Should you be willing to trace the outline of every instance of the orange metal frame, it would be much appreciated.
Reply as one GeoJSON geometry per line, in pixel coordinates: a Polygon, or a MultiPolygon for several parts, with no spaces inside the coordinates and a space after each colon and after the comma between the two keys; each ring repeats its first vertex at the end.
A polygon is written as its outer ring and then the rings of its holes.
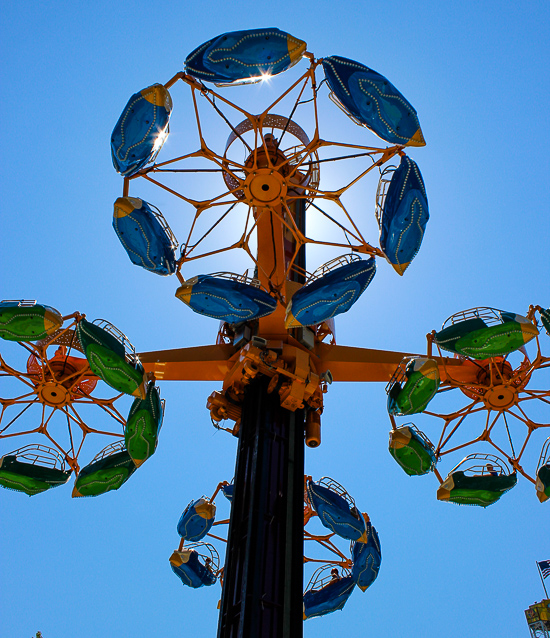
{"type": "Polygon", "coordinates": [[[44,435],[62,454],[72,470],[79,471],[78,458],[88,434],[98,434],[120,439],[124,436],[123,432],[126,421],[114,403],[124,395],[119,393],[109,398],[101,398],[92,394],[99,378],[91,372],[86,358],[74,356],[75,351],[81,352],[81,347],[74,329],[76,324],[85,316],[75,313],[62,318],[70,323],[54,334],[36,343],[26,342],[20,344],[29,354],[26,372],[10,367],[0,355],[0,376],[14,377],[26,387],[24,393],[11,398],[0,398],[0,440],[36,433],[44,435]],[[97,429],[88,424],[81,414],[81,406],[96,405],[110,417],[113,428],[109,430],[97,429]],[[18,419],[30,408],[32,412],[33,405],[40,409],[38,424],[23,430],[17,427],[18,419]],[[61,443],[59,439],[59,415],[65,420],[68,445],[61,443]],[[53,358],[47,349],[54,347],[56,351],[53,358]],[[14,416],[14,408],[20,411],[14,416]]]}

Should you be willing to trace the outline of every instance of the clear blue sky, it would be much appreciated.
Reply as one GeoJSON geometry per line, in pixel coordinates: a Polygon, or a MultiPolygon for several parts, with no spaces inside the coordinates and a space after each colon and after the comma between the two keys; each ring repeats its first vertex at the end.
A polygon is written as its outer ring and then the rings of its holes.
{"type": "MultiPolygon", "coordinates": [[[[111,226],[112,204],[122,191],[122,180],[111,166],[109,136],[129,95],[155,82],[164,83],[181,68],[185,56],[202,42],[225,31],[274,25],[305,40],[315,56],[341,55],[361,61],[389,78],[417,109],[428,146],[409,152],[422,169],[432,214],[420,254],[402,279],[385,263],[357,305],[336,323],[339,344],[423,353],[426,334],[457,310],[489,305],[525,315],[529,304],[550,305],[548,243],[550,235],[548,125],[550,38],[548,3],[452,2],[330,3],[211,2],[199,3],[132,1],[79,3],[55,1],[4,3],[0,33],[4,146],[0,176],[2,228],[0,298],[34,298],[67,314],[78,309],[92,319],[105,317],[125,332],[140,351],[213,343],[218,322],[194,314],[174,297],[175,279],[158,277],[131,265],[111,226]]],[[[0,490],[0,638],[29,638],[40,629],[46,638],[215,636],[219,587],[194,591],[183,587],[169,569],[168,558],[178,542],[175,526],[184,506],[233,476],[235,439],[213,430],[204,404],[217,383],[165,383],[166,415],[157,453],[119,490],[95,499],[71,499],[68,486],[31,498],[0,490]]],[[[384,555],[379,578],[367,593],[355,592],[342,612],[305,622],[305,638],[332,638],[339,635],[457,638],[497,635],[511,638],[527,634],[523,610],[544,594],[534,562],[550,558],[549,504],[540,504],[526,479],[490,509],[460,507],[435,501],[435,477],[408,478],[387,454],[388,423],[383,385],[334,385],[326,398],[321,448],[307,451],[306,470],[316,478],[328,475],[345,485],[379,530],[384,555]]],[[[323,92],[323,136],[334,139],[350,132],[357,143],[378,143],[366,129],[352,128],[323,92]]],[[[373,183],[352,202],[351,211],[368,241],[377,243],[373,183]]],[[[185,146],[192,131],[181,115],[174,123],[166,151],[185,146]]],[[[185,209],[162,209],[172,226],[185,229],[185,209]]],[[[534,468],[544,436],[541,431],[525,461],[534,468]]],[[[189,96],[179,87],[173,91],[175,118],[189,96]]],[[[286,80],[275,77],[269,90],[275,92],[286,80]]],[[[439,468],[445,474],[460,458],[456,457],[439,468]]],[[[1,455],[16,446],[2,441],[1,455]]],[[[16,352],[0,343],[2,355],[16,352]]],[[[548,410],[537,417],[548,424],[548,410]]],[[[550,338],[542,336],[547,354],[550,338]]],[[[220,515],[228,513],[220,500],[220,515]]]]}

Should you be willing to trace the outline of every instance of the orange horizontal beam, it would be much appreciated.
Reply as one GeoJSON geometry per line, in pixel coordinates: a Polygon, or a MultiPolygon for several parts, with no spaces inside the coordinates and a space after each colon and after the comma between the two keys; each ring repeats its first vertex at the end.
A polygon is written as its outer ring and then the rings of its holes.
{"type": "MultiPolygon", "coordinates": [[[[329,369],[332,374],[334,381],[361,382],[388,382],[404,357],[426,357],[426,355],[343,346],[325,344],[321,343],[315,351],[320,360],[319,367],[321,373],[329,369]]],[[[453,379],[463,382],[473,382],[477,373],[477,368],[470,366],[464,366],[462,360],[454,358],[440,357],[431,357],[438,362],[441,380],[445,381],[448,376],[446,369],[451,372],[453,379]]]]}
{"type": "MultiPolygon", "coordinates": [[[[233,346],[222,344],[146,352],[138,355],[146,371],[154,373],[157,380],[168,380],[223,381],[239,355],[233,346]]],[[[316,347],[313,360],[319,373],[330,370],[336,382],[388,382],[403,358],[414,356],[427,356],[406,353],[326,344],[322,343],[316,347]]],[[[432,357],[439,363],[442,382],[446,380],[449,372],[455,380],[463,383],[474,382],[478,369],[472,365],[465,365],[461,359],[442,357],[432,357]]]]}
{"type": "Polygon", "coordinates": [[[139,357],[146,371],[153,372],[157,380],[170,380],[223,381],[232,367],[231,358],[236,355],[234,346],[222,344],[156,351],[140,353],[139,357]]]}

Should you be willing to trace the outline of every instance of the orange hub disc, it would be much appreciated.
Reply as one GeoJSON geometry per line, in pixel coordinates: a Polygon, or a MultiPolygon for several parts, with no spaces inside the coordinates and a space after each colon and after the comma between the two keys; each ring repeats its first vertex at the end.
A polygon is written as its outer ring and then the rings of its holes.
{"type": "Polygon", "coordinates": [[[245,182],[244,189],[245,199],[252,205],[260,207],[270,204],[273,205],[280,202],[286,195],[287,187],[283,176],[274,169],[264,168],[266,169],[258,169],[249,174],[245,182]]]}
{"type": "Polygon", "coordinates": [[[501,384],[488,389],[483,396],[483,401],[486,407],[489,409],[500,411],[506,410],[516,404],[517,398],[517,393],[515,388],[509,385],[501,384]]]}
{"type": "Polygon", "coordinates": [[[70,395],[66,388],[60,383],[53,381],[47,381],[39,386],[37,389],[38,396],[41,401],[53,407],[60,407],[69,403],[70,401],[70,395]]]}

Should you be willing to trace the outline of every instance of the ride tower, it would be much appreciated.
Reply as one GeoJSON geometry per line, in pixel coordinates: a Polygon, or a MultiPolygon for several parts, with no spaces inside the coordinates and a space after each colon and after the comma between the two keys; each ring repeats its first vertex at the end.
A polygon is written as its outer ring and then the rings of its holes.
{"type": "Polygon", "coordinates": [[[544,598],[541,602],[528,606],[530,607],[525,611],[526,619],[530,632],[531,638],[546,638],[550,637],[550,600],[544,598]]]}
{"type": "Polygon", "coordinates": [[[1,401],[0,440],[22,435],[46,436],[48,446],[31,445],[2,456],[0,484],[32,495],[67,482],[73,471],[77,476],[72,496],[95,496],[120,487],[155,453],[164,412],[158,383],[191,380],[219,381],[222,387],[207,399],[212,424],[239,439],[233,484],[222,483],[211,498],[191,502],[177,527],[182,541],[169,562],[183,584],[196,588],[222,583],[218,636],[300,637],[304,619],[341,609],[355,587],[366,590],[377,576],[381,558],[379,538],[369,519],[336,481],[304,477],[305,449],[320,446],[323,403],[333,381],[386,382],[391,426],[389,451],[408,476],[432,473],[439,482],[438,500],[487,507],[515,485],[518,473],[534,483],[541,503],[550,497],[550,460],[546,443],[534,478],[522,465],[522,455],[535,431],[550,424],[529,418],[528,405],[549,402],[550,390],[526,388],[538,371],[550,366],[540,347],[537,315],[548,332],[550,312],[539,306],[530,307],[526,316],[481,307],[452,316],[439,332],[429,332],[425,355],[337,345],[333,317],[350,310],[375,277],[377,261],[386,261],[402,277],[419,251],[429,217],[426,190],[418,165],[408,155],[409,148],[425,145],[416,110],[385,77],[356,61],[337,56],[318,59],[307,50],[306,43],[275,28],[225,33],[197,47],[186,58],[185,69],[163,84],[149,86],[131,97],[111,135],[113,164],[124,179],[123,192],[114,205],[113,226],[132,263],[160,276],[176,276],[176,297],[195,312],[220,322],[215,344],[137,354],[125,335],[105,320],[89,321],[80,313],[64,316],[48,306],[15,300],[0,305],[0,336],[18,343],[31,355],[24,370],[0,360],[1,375],[25,386],[25,392],[1,401]],[[324,87],[344,114],[385,141],[382,147],[333,140],[321,127],[317,105],[324,87]],[[258,114],[228,97],[234,86],[266,81],[299,63],[308,67],[258,114]],[[378,172],[379,183],[374,205],[380,233],[379,247],[367,243],[349,211],[349,194],[378,172]],[[195,131],[175,157],[157,160],[169,132],[173,86],[186,90],[195,131]],[[215,516],[214,497],[221,490],[231,501],[225,566],[220,568],[216,552],[200,540],[211,534],[215,516]],[[173,200],[191,222],[181,248],[165,216],[141,195],[154,187],[173,200]],[[303,591],[304,563],[309,561],[303,540],[315,540],[338,557],[303,591]],[[444,479],[436,465],[443,457],[473,444],[490,444],[494,453],[468,455],[444,479]],[[436,445],[412,423],[398,425],[396,418],[424,413],[443,423],[436,445]],[[432,400],[451,389],[467,403],[455,411],[427,409],[432,400]],[[79,405],[99,407],[111,420],[111,428],[90,428],[79,405]],[[204,272],[197,263],[239,263],[237,252],[247,260],[247,272],[204,272]],[[115,440],[82,467],[86,439],[98,435],[115,440]],[[17,429],[20,416],[31,407],[41,409],[41,423],[33,430],[17,429]],[[344,184],[324,186],[325,167],[346,165],[344,184]],[[466,418],[483,416],[479,433],[459,441],[466,418]],[[514,419],[528,431],[522,444],[514,446],[508,419],[514,419]],[[114,403],[125,394],[135,398],[126,419],[114,403]],[[58,417],[67,421],[68,439],[61,441],[52,425],[58,417]],[[331,542],[338,536],[352,542],[350,559],[331,542]],[[309,533],[304,527],[316,518],[331,534],[309,533]],[[225,140],[207,130],[214,118],[229,134],[225,140]],[[117,391],[115,397],[98,398],[102,383],[117,391]],[[312,263],[321,248],[330,258],[324,263],[312,263]],[[536,343],[536,355],[528,355],[524,344],[536,343]],[[203,176],[210,174],[206,193],[200,193],[203,176]]]}

